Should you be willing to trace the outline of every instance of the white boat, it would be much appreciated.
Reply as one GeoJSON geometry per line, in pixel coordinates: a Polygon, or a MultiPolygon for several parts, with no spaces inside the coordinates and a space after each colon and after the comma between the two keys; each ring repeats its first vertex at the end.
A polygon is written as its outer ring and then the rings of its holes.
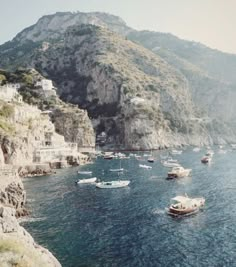
{"type": "Polygon", "coordinates": [[[168,173],[168,178],[171,179],[175,178],[186,177],[190,175],[192,170],[193,169],[185,169],[181,166],[177,167],[175,167],[170,171],[168,173]]]}
{"type": "Polygon", "coordinates": [[[144,154],[143,157],[152,157],[152,155],[150,154],[144,154]]]}
{"type": "Polygon", "coordinates": [[[210,150],[208,150],[205,155],[211,157],[214,155],[214,151],[210,150]]]}
{"type": "Polygon", "coordinates": [[[171,153],[173,155],[178,155],[182,154],[182,150],[172,150],[171,153]]]}
{"type": "Polygon", "coordinates": [[[97,178],[95,177],[91,178],[85,179],[80,179],[77,181],[76,182],[77,184],[81,184],[94,183],[97,181],[97,178]]]}
{"type": "Polygon", "coordinates": [[[227,152],[227,151],[223,149],[219,149],[218,153],[221,154],[226,154],[227,152]]]}
{"type": "Polygon", "coordinates": [[[111,169],[108,171],[113,172],[123,172],[125,170],[123,168],[119,168],[117,169],[111,169]]]}
{"type": "Polygon", "coordinates": [[[105,151],[104,156],[103,158],[109,160],[113,159],[114,157],[113,152],[106,152],[105,151]]]}
{"type": "Polygon", "coordinates": [[[186,195],[187,196],[176,196],[176,197],[171,199],[172,203],[171,204],[167,210],[168,214],[175,216],[186,215],[188,215],[193,214],[197,212],[203,207],[205,203],[205,199],[203,197],[197,198],[190,198],[186,195]]]}
{"type": "Polygon", "coordinates": [[[172,162],[168,160],[167,161],[163,161],[162,164],[162,165],[169,168],[176,167],[180,167],[181,165],[180,164],[176,162],[172,162]]]}
{"type": "Polygon", "coordinates": [[[236,144],[231,144],[231,148],[234,150],[236,150],[236,144]]]}
{"type": "Polygon", "coordinates": [[[129,180],[118,180],[120,181],[115,181],[103,182],[105,181],[97,183],[96,182],[96,187],[103,189],[121,188],[124,187],[128,186],[130,182],[129,180]]]}
{"type": "Polygon", "coordinates": [[[169,156],[167,155],[160,155],[160,158],[163,160],[167,160],[169,156]]]}
{"type": "Polygon", "coordinates": [[[78,174],[89,175],[93,174],[92,173],[92,171],[78,171],[78,174]]]}
{"type": "Polygon", "coordinates": [[[195,147],[194,149],[193,147],[193,152],[199,152],[201,149],[199,147],[195,147]]]}
{"type": "Polygon", "coordinates": [[[111,172],[123,172],[124,170],[124,168],[121,168],[121,161],[120,159],[120,164],[119,168],[113,169],[108,170],[111,172]]]}
{"type": "Polygon", "coordinates": [[[142,168],[148,169],[152,169],[152,167],[147,165],[139,164],[139,167],[142,168]]]}
{"type": "Polygon", "coordinates": [[[148,162],[153,163],[154,163],[154,158],[153,157],[149,157],[147,160],[148,162]]]}

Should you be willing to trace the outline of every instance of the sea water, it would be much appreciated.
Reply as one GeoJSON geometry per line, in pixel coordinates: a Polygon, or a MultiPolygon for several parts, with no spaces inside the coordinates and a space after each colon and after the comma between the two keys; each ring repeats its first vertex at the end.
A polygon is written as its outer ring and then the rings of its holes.
{"type": "Polygon", "coordinates": [[[55,174],[50,176],[29,178],[24,179],[27,196],[31,201],[27,204],[32,213],[28,221],[23,220],[22,225],[30,232],[37,242],[50,250],[59,260],[63,267],[111,267],[128,267],[177,266],[181,267],[190,266],[198,267],[236,266],[236,151],[229,151],[225,154],[219,154],[216,147],[211,165],[203,165],[200,160],[205,151],[194,152],[190,148],[181,155],[174,156],[184,167],[192,169],[192,176],[178,179],[166,180],[168,169],[160,164],[160,152],[155,152],[154,156],[157,160],[153,163],[147,163],[146,158],[137,159],[133,158],[121,160],[121,167],[126,170],[122,174],[109,172],[109,168],[120,168],[120,161],[116,159],[106,160],[99,158],[89,165],[60,170],[55,174]],[[187,193],[191,197],[203,196],[206,200],[206,204],[203,210],[195,215],[182,218],[174,218],[166,214],[165,208],[169,206],[171,198],[187,193]],[[91,184],[85,185],[75,185],[75,179],[90,177],[76,173],[80,170],[93,170],[92,176],[107,181],[123,179],[131,181],[129,187],[117,189],[100,189],[91,184]],[[152,166],[151,170],[139,168],[139,164],[144,164],[152,166]]]}

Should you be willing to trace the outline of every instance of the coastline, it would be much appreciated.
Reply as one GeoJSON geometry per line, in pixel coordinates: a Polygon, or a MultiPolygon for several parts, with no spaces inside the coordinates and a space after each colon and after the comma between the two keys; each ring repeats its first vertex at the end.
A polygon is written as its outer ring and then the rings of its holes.
{"type": "Polygon", "coordinates": [[[28,215],[28,212],[25,207],[26,199],[26,193],[20,177],[13,166],[4,166],[1,170],[0,191],[0,266],[8,266],[12,261],[19,266],[34,266],[61,267],[61,265],[51,252],[36,243],[32,237],[18,222],[17,218],[28,215]]]}

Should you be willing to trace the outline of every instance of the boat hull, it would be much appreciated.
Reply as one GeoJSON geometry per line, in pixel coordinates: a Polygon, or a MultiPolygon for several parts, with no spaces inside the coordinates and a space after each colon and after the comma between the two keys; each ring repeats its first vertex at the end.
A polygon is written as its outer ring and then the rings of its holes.
{"type": "Polygon", "coordinates": [[[180,173],[170,172],[168,172],[168,179],[172,179],[177,178],[186,177],[190,176],[191,170],[186,170],[180,173]]]}
{"type": "Polygon", "coordinates": [[[184,215],[194,213],[199,211],[199,208],[198,207],[194,208],[180,209],[175,209],[171,207],[170,207],[168,211],[170,214],[177,215],[184,215]]]}
{"type": "Polygon", "coordinates": [[[129,185],[130,181],[114,181],[110,182],[101,182],[96,184],[97,189],[98,188],[105,189],[112,189],[125,187],[129,185]]]}
{"type": "Polygon", "coordinates": [[[78,184],[84,184],[95,183],[97,180],[97,178],[95,177],[87,179],[81,179],[76,182],[78,184]]]}

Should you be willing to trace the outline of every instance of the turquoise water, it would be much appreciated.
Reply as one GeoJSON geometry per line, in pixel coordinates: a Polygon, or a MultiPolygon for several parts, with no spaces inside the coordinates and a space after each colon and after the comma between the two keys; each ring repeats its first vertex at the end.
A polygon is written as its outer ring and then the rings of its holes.
{"type": "MultiPolygon", "coordinates": [[[[33,236],[37,242],[51,250],[60,261],[64,267],[105,267],[178,266],[197,266],[201,267],[236,266],[236,151],[229,151],[225,154],[215,153],[211,166],[202,165],[200,161],[203,151],[198,153],[189,150],[180,155],[175,156],[185,168],[192,168],[192,177],[170,180],[165,179],[168,169],[162,166],[159,160],[152,164],[134,159],[122,159],[122,167],[127,170],[121,175],[109,172],[109,168],[119,168],[119,160],[106,160],[99,158],[92,164],[84,166],[80,170],[93,170],[93,175],[103,180],[126,179],[132,180],[129,187],[120,189],[99,189],[92,185],[75,185],[74,180],[84,176],[76,174],[79,168],[64,169],[51,176],[25,179],[24,183],[29,201],[29,207],[32,211],[32,219],[22,224],[33,236]],[[186,193],[190,196],[202,196],[206,198],[206,205],[204,210],[195,215],[183,218],[172,218],[166,214],[165,209],[169,204],[171,198],[186,193]],[[138,167],[139,163],[153,166],[153,170],[146,170],[138,167]]],[[[154,157],[159,158],[158,151],[154,157]]]]}

